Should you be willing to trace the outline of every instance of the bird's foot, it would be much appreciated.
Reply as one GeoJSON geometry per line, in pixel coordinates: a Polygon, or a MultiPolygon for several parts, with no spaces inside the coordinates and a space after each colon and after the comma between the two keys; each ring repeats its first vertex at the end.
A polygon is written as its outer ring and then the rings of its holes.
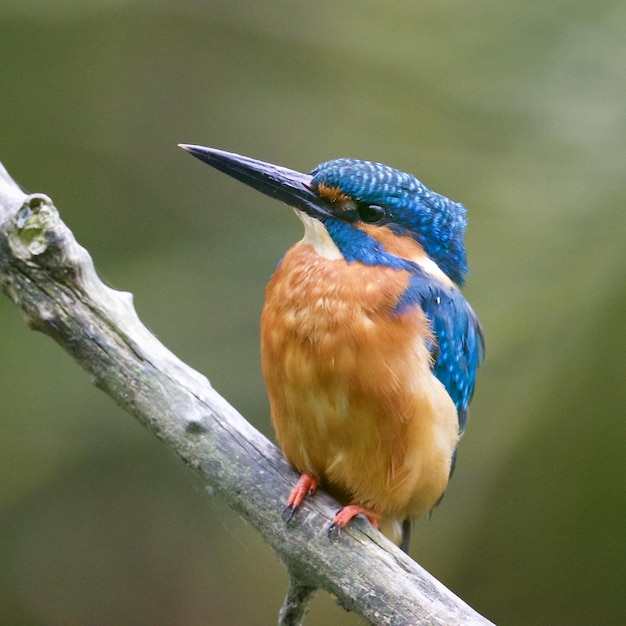
{"type": "Polygon", "coordinates": [[[343,507],[338,511],[328,529],[328,536],[331,541],[335,541],[339,539],[342,530],[352,518],[358,515],[364,515],[373,526],[378,529],[379,525],[380,514],[377,513],[360,505],[354,504],[343,507]]]}
{"type": "Polygon", "coordinates": [[[311,496],[314,495],[318,487],[318,482],[310,475],[303,473],[300,477],[295,487],[288,498],[286,506],[282,513],[282,517],[286,523],[290,522],[293,518],[296,512],[307,496],[311,496]]]}

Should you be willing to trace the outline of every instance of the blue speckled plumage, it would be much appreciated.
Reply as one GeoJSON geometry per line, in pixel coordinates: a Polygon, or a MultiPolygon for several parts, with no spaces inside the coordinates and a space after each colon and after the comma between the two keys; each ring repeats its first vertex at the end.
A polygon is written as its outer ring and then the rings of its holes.
{"type": "Polygon", "coordinates": [[[412,273],[410,284],[399,306],[399,312],[413,305],[420,306],[430,320],[437,343],[432,347],[433,357],[433,370],[436,376],[445,386],[457,409],[460,432],[465,430],[469,404],[473,394],[477,369],[483,358],[484,346],[481,326],[475,313],[458,290],[441,284],[424,272],[420,267],[412,273]]]}

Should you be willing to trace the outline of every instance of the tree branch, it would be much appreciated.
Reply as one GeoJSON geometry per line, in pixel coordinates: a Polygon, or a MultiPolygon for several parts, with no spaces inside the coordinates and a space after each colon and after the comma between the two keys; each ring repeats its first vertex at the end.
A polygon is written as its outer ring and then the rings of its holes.
{"type": "Polygon", "coordinates": [[[0,164],[0,288],[24,311],[28,325],[52,337],[76,359],[97,385],[173,450],[262,534],[290,571],[293,582],[280,615],[284,624],[301,622],[308,601],[318,587],[335,595],[343,606],[359,614],[373,624],[486,625],[491,623],[473,610],[365,522],[351,523],[336,543],[329,542],[325,531],[339,505],[320,492],[313,501],[307,502],[288,526],[280,517],[284,503],[297,477],[279,451],[212,388],[208,380],[175,357],[143,325],[133,309],[131,294],[110,290],[97,276],[91,258],[62,221],[51,200],[43,194],[25,195],[0,164]]]}

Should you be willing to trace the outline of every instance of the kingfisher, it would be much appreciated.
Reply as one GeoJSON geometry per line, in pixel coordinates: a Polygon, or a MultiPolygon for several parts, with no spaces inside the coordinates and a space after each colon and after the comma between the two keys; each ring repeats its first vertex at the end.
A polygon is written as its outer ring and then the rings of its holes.
{"type": "Polygon", "coordinates": [[[307,174],[237,154],[197,145],[179,144],[192,155],[253,188],[292,207],[304,225],[304,237],[286,252],[268,283],[261,319],[261,361],[276,437],[284,455],[301,476],[286,502],[283,518],[289,523],[304,501],[322,487],[342,504],[327,532],[334,539],[355,516],[362,515],[406,552],[412,518],[429,513],[442,498],[455,464],[457,445],[465,427],[476,375],[484,353],[483,332],[477,316],[460,291],[468,271],[464,241],[466,210],[464,206],[432,191],[412,175],[380,163],[348,158],[325,161],[307,174]]]}

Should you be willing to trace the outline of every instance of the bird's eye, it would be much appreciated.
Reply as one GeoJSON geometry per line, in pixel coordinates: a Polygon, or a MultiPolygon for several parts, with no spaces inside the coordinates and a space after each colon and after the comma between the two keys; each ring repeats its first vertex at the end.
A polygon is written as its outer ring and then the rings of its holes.
{"type": "Polygon", "coordinates": [[[387,215],[385,208],[379,205],[362,203],[358,207],[358,214],[361,221],[368,223],[375,224],[381,222],[387,215]]]}

